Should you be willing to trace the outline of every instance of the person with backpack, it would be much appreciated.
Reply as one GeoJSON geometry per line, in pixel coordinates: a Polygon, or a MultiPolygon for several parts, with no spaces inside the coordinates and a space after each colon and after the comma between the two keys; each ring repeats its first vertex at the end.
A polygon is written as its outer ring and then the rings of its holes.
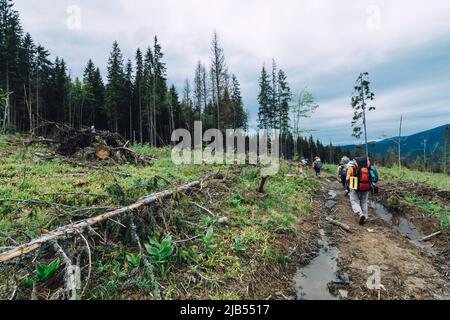
{"type": "Polygon", "coordinates": [[[347,175],[347,171],[343,161],[341,161],[338,167],[338,170],[337,175],[338,181],[340,181],[345,191],[346,189],[347,191],[347,183],[346,179],[347,175]]]}
{"type": "Polygon", "coordinates": [[[345,192],[345,197],[347,197],[349,195],[350,191],[349,187],[347,183],[347,172],[349,167],[353,166],[353,162],[346,156],[344,156],[341,160],[342,165],[338,168],[338,178],[341,182],[344,188],[345,192]]]}
{"type": "Polygon", "coordinates": [[[378,181],[378,175],[375,176],[375,171],[371,167],[370,161],[364,157],[360,157],[353,160],[353,165],[348,168],[346,179],[350,189],[350,200],[352,209],[359,217],[359,224],[363,226],[368,217],[368,203],[370,191],[372,190],[372,183],[378,181]]]}
{"type": "Polygon", "coordinates": [[[315,171],[316,175],[316,177],[319,177],[320,179],[321,174],[321,170],[323,165],[321,160],[319,156],[316,156],[312,166],[315,171]]]}

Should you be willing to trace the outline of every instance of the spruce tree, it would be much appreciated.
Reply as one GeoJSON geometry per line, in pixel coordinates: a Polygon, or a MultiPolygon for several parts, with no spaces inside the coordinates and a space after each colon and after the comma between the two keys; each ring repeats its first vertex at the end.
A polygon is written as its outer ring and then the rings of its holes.
{"type": "Polygon", "coordinates": [[[231,97],[233,112],[233,129],[242,129],[245,131],[247,130],[248,120],[247,114],[244,108],[243,102],[241,94],[240,84],[236,76],[233,73],[232,78],[232,88],[231,97]]]}
{"type": "Polygon", "coordinates": [[[108,73],[107,75],[108,83],[106,87],[106,111],[108,119],[109,129],[115,132],[119,132],[119,124],[121,113],[126,107],[125,99],[126,95],[125,84],[125,79],[123,65],[123,57],[117,41],[114,41],[108,64],[108,73]]]}
{"type": "Polygon", "coordinates": [[[128,107],[128,134],[125,136],[131,141],[133,141],[133,68],[132,63],[130,59],[129,58],[126,65],[125,74],[125,84],[126,100],[128,107]]]}
{"type": "Polygon", "coordinates": [[[139,140],[142,145],[143,141],[143,99],[144,99],[143,95],[145,91],[144,71],[143,56],[141,51],[138,47],[135,57],[136,68],[134,88],[134,94],[136,107],[138,119],[138,124],[139,140]]]}
{"type": "Polygon", "coordinates": [[[264,65],[262,68],[261,75],[259,81],[260,90],[258,96],[259,109],[258,116],[258,129],[264,129],[269,130],[271,127],[271,111],[270,109],[272,92],[271,90],[270,79],[264,65]]]}

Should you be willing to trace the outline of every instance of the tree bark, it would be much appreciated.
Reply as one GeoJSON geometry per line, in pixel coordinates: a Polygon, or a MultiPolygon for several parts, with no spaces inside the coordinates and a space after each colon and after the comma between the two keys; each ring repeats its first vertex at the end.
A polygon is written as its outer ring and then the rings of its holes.
{"type": "Polygon", "coordinates": [[[399,177],[401,174],[401,142],[402,128],[402,124],[403,116],[401,116],[400,121],[399,132],[398,149],[398,159],[399,173],[399,177]]]}
{"type": "Polygon", "coordinates": [[[0,262],[5,262],[15,258],[29,253],[45,245],[52,240],[74,236],[88,228],[105,221],[125,213],[131,212],[142,207],[147,206],[161,199],[166,198],[176,193],[190,190],[201,185],[200,181],[196,181],[182,186],[175,189],[171,189],[150,195],[144,199],[126,207],[116,210],[91,218],[86,219],[70,225],[63,226],[49,233],[26,244],[17,247],[7,252],[0,254],[0,262]]]}

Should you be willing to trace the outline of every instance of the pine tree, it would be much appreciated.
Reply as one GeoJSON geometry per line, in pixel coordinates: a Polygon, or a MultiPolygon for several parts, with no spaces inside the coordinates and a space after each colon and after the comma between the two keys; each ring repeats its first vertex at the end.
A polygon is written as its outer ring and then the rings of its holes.
{"type": "Polygon", "coordinates": [[[86,94],[86,107],[88,114],[87,118],[91,125],[95,125],[95,116],[97,112],[96,109],[96,104],[93,85],[94,80],[95,66],[91,59],[89,60],[85,68],[83,76],[83,84],[86,94]]]}
{"type": "Polygon", "coordinates": [[[172,116],[173,126],[172,124],[173,130],[180,128],[184,127],[183,126],[184,119],[182,117],[182,112],[178,94],[174,85],[172,85],[169,90],[170,99],[172,112],[172,116]]]}
{"type": "Polygon", "coordinates": [[[195,72],[194,81],[194,116],[195,120],[199,120],[201,119],[202,107],[204,101],[203,82],[203,77],[202,73],[203,71],[203,67],[200,61],[197,64],[195,72]]]}
{"type": "Polygon", "coordinates": [[[137,113],[139,118],[138,123],[139,140],[142,145],[143,141],[143,102],[144,98],[143,95],[145,91],[145,87],[144,70],[143,56],[141,50],[138,48],[135,55],[136,69],[134,88],[135,92],[134,93],[136,104],[137,113]]]}
{"type": "Polygon", "coordinates": [[[258,97],[259,108],[258,117],[258,129],[264,129],[269,130],[272,124],[271,119],[271,112],[270,108],[272,92],[271,89],[269,76],[264,66],[263,66],[260,77],[259,81],[260,91],[258,97]]]}
{"type": "Polygon", "coordinates": [[[282,134],[286,134],[289,130],[290,119],[289,114],[290,104],[292,97],[291,91],[289,85],[287,81],[287,77],[283,70],[279,69],[277,79],[278,84],[277,89],[278,87],[278,109],[279,127],[282,134]]]}
{"type": "Polygon", "coordinates": [[[169,115],[168,108],[166,104],[167,101],[166,96],[167,92],[166,73],[166,66],[163,60],[164,56],[161,45],[160,45],[156,36],[154,37],[153,58],[153,69],[154,73],[152,93],[153,93],[153,108],[154,130],[153,136],[154,140],[153,144],[156,146],[158,143],[163,144],[167,143],[170,139],[170,135],[168,132],[168,127],[166,124],[168,123],[169,115]]]}
{"type": "Polygon", "coordinates": [[[36,48],[33,40],[30,34],[28,32],[22,40],[22,48],[20,58],[21,74],[23,78],[24,86],[23,90],[24,94],[24,103],[26,107],[26,112],[24,112],[28,114],[28,129],[32,134],[33,124],[33,102],[32,97],[33,93],[32,89],[33,77],[33,73],[35,69],[35,60],[36,48]]]}
{"type": "Polygon", "coordinates": [[[155,121],[154,117],[155,113],[153,109],[155,104],[154,93],[155,89],[154,82],[154,72],[153,67],[154,63],[153,52],[149,46],[146,51],[144,59],[144,75],[145,93],[144,97],[145,109],[146,126],[147,136],[146,142],[147,141],[154,145],[156,140],[154,136],[155,130],[155,121]]]}
{"type": "Polygon", "coordinates": [[[93,75],[92,84],[91,83],[95,104],[95,109],[94,124],[96,128],[102,129],[106,129],[104,119],[106,119],[105,108],[105,95],[106,95],[104,82],[100,72],[100,69],[97,67],[93,75]]]}
{"type": "Polygon", "coordinates": [[[7,94],[5,109],[5,125],[12,126],[13,122],[13,113],[12,106],[16,104],[11,101],[18,98],[19,93],[24,90],[20,88],[22,85],[19,74],[19,63],[18,58],[21,45],[21,40],[23,32],[20,22],[19,16],[17,11],[13,9],[13,0],[0,0],[0,78],[0,87],[4,89],[7,94]]]}
{"type": "Polygon", "coordinates": [[[35,76],[35,88],[36,94],[35,92],[36,104],[36,126],[39,127],[39,120],[42,116],[41,114],[42,110],[41,101],[41,88],[45,83],[50,73],[52,67],[52,63],[48,59],[49,55],[50,55],[48,51],[42,46],[38,44],[36,51],[36,61],[34,74],[35,76]]]}
{"type": "Polygon", "coordinates": [[[236,76],[233,73],[232,78],[232,89],[231,96],[233,115],[233,129],[242,129],[247,132],[248,126],[248,116],[244,109],[243,101],[241,94],[240,84],[236,76]]]}
{"type": "Polygon", "coordinates": [[[122,110],[127,109],[123,107],[126,106],[124,99],[126,95],[125,92],[125,79],[123,65],[123,57],[120,49],[118,43],[114,41],[110,57],[108,61],[108,73],[107,75],[108,83],[106,87],[106,111],[108,119],[109,128],[115,132],[119,132],[119,123],[122,110]]]}
{"type": "Polygon", "coordinates": [[[126,135],[130,141],[133,141],[133,70],[132,63],[130,59],[129,58],[126,65],[125,74],[125,83],[126,99],[128,107],[128,135],[126,135]]]}

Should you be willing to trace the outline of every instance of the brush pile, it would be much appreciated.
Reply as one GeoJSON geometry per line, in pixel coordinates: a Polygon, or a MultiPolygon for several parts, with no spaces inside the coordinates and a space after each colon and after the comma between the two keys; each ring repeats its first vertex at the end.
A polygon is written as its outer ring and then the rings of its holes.
{"type": "Polygon", "coordinates": [[[121,135],[107,131],[98,131],[94,128],[85,128],[77,129],[66,125],[49,122],[45,122],[46,134],[38,138],[34,138],[26,142],[26,145],[37,144],[44,144],[53,146],[54,153],[60,156],[73,158],[88,161],[99,161],[114,162],[120,164],[128,163],[146,166],[150,165],[154,158],[138,154],[127,147],[129,143],[121,135]]]}

